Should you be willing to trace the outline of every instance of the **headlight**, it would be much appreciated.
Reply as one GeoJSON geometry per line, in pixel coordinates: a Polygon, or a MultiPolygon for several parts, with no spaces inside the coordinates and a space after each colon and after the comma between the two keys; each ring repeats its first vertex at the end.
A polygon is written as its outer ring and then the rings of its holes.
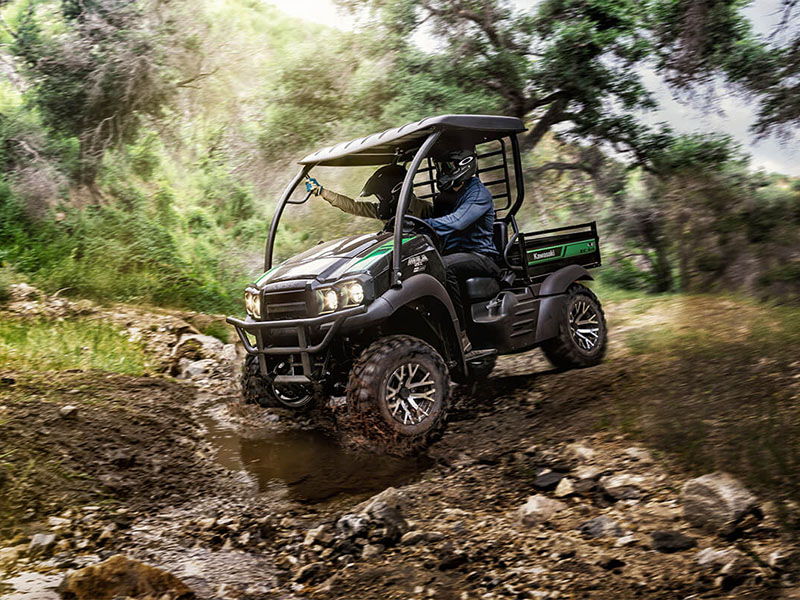
{"type": "Polygon", "coordinates": [[[354,282],[343,288],[343,294],[346,305],[358,305],[362,303],[364,299],[364,291],[362,285],[358,282],[354,282]]]}
{"type": "Polygon", "coordinates": [[[317,291],[320,309],[319,312],[322,313],[332,312],[337,310],[339,306],[339,299],[336,290],[328,288],[317,291]]]}
{"type": "Polygon", "coordinates": [[[245,294],[245,298],[246,310],[249,315],[253,316],[258,319],[262,318],[261,317],[261,304],[259,294],[246,291],[245,294]]]}

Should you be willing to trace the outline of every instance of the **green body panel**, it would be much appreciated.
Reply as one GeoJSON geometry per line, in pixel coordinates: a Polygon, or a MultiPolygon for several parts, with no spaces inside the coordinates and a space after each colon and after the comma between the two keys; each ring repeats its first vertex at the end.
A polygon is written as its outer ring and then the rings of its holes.
{"type": "Polygon", "coordinates": [[[547,262],[595,252],[596,245],[594,240],[583,240],[585,241],[574,242],[543,248],[536,249],[527,251],[529,265],[539,264],[547,262]]]}

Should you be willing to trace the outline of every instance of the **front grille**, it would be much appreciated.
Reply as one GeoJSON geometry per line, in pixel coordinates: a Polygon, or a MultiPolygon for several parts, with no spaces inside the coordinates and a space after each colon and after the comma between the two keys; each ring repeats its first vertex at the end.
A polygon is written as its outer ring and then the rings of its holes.
{"type": "Polygon", "coordinates": [[[264,293],[264,320],[277,320],[301,318],[305,318],[311,315],[308,304],[307,294],[303,291],[290,291],[286,292],[264,293]]]}

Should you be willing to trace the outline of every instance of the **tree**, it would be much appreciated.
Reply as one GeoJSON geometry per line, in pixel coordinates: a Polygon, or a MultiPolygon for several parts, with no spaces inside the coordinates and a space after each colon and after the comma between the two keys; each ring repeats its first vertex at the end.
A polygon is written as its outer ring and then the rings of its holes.
{"type": "Polygon", "coordinates": [[[654,4],[655,38],[659,56],[659,67],[674,88],[683,91],[712,86],[715,81],[723,79],[758,103],[758,119],[752,128],[759,137],[774,132],[780,132],[800,124],[800,31],[798,27],[797,0],[782,0],[782,18],[776,30],[766,37],[758,36],[742,10],[750,3],[746,0],[659,0],[654,4]]]}
{"type": "Polygon", "coordinates": [[[27,8],[16,30],[6,27],[13,39],[12,51],[23,61],[26,75],[34,83],[30,100],[39,110],[46,124],[54,131],[80,139],[80,180],[90,184],[95,178],[98,166],[107,148],[129,142],[135,138],[144,116],[160,116],[178,82],[178,74],[170,68],[161,49],[166,45],[166,28],[159,20],[156,2],[146,4],[124,0],[63,0],[60,4],[61,14],[36,10],[40,6],[59,6],[43,0],[28,0],[27,8]],[[63,24],[64,34],[52,35],[53,23],[59,21],[63,24]]]}
{"type": "MultiPolygon", "coordinates": [[[[341,0],[352,10],[369,12],[380,29],[381,41],[392,43],[398,56],[401,83],[423,72],[423,67],[435,64],[440,78],[464,97],[493,97],[501,111],[533,124],[522,140],[524,149],[534,148],[548,132],[555,130],[561,139],[608,145],[630,156],[633,163],[649,167],[648,153],[668,145],[672,133],[664,128],[654,131],[638,123],[633,113],[656,107],[637,70],[652,54],[653,49],[648,40],[648,4],[630,0],[546,0],[527,10],[518,10],[507,0],[341,0]],[[423,62],[412,41],[414,34],[424,30],[438,41],[441,49],[423,62]]],[[[581,164],[552,164],[549,169],[581,168],[581,164]]],[[[405,95],[401,86],[397,87],[400,96],[405,95]]]]}

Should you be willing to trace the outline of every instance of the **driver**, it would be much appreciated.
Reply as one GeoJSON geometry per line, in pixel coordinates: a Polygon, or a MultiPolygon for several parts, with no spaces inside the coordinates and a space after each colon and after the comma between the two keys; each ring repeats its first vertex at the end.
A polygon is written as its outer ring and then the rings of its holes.
{"type": "Polygon", "coordinates": [[[447,152],[436,161],[437,185],[442,194],[455,194],[455,206],[448,215],[424,219],[442,239],[443,259],[446,270],[447,287],[460,322],[463,336],[466,324],[466,315],[461,296],[460,281],[476,276],[499,276],[500,269],[495,261],[499,258],[493,239],[493,226],[495,218],[494,201],[490,193],[477,176],[477,156],[474,148],[447,152]]]}
{"type": "MultiPolygon", "coordinates": [[[[398,200],[402,185],[407,172],[405,168],[396,164],[390,164],[380,168],[368,179],[359,196],[364,197],[374,195],[379,202],[358,201],[325,188],[318,183],[316,179],[308,177],[306,184],[307,192],[320,196],[336,208],[353,215],[387,221],[395,215],[398,200]]],[[[433,205],[416,197],[412,194],[408,211],[410,215],[421,218],[433,216],[433,205]]]]}

